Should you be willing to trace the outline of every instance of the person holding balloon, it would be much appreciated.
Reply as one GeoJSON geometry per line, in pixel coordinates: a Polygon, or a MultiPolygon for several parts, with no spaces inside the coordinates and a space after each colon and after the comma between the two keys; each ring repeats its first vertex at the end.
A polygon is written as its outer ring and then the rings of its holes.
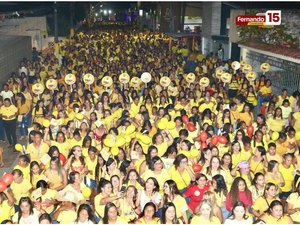
{"type": "MultiPolygon", "coordinates": [[[[10,188],[6,188],[5,186],[8,180],[7,178],[5,179],[6,183],[3,182],[3,177],[2,180],[3,184],[0,184],[0,223],[1,223],[5,220],[9,220],[13,214],[14,210],[13,205],[14,207],[14,197],[12,192],[10,188]]],[[[11,179],[12,174],[9,174],[11,179]]]]}

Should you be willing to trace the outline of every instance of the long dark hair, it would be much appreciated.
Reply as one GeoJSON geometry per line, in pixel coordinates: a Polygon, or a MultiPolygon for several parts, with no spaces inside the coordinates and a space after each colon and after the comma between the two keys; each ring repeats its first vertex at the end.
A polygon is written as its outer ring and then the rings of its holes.
{"type": "MultiPolygon", "coordinates": [[[[180,192],[175,181],[171,180],[167,180],[166,182],[165,180],[165,184],[168,184],[170,191],[170,196],[180,195],[180,192]]],[[[165,203],[168,201],[168,197],[165,193],[164,195],[164,201],[165,203]]]]}
{"type": "Polygon", "coordinates": [[[174,207],[175,211],[175,216],[172,222],[174,224],[180,224],[177,218],[176,209],[176,205],[175,207],[174,203],[170,202],[166,202],[163,206],[162,208],[162,212],[160,220],[161,224],[166,224],[166,212],[170,207],[174,207]]]}
{"type": "Polygon", "coordinates": [[[234,219],[235,219],[234,210],[235,208],[240,206],[244,208],[245,212],[243,218],[245,220],[249,219],[248,218],[247,214],[246,216],[246,211],[245,204],[243,202],[239,201],[237,201],[234,205],[232,209],[232,214],[231,218],[234,219]]]}
{"type": "Polygon", "coordinates": [[[244,182],[245,186],[245,191],[247,198],[250,198],[251,197],[251,193],[247,187],[246,181],[242,178],[240,177],[236,177],[233,182],[229,193],[231,197],[231,204],[234,205],[238,200],[239,202],[239,193],[238,186],[240,181],[244,182]]]}
{"type": "Polygon", "coordinates": [[[218,174],[214,176],[213,175],[212,180],[215,180],[216,182],[216,186],[218,187],[214,190],[217,194],[218,192],[220,196],[222,192],[224,195],[225,196],[226,196],[228,192],[227,188],[226,183],[223,176],[219,174],[218,174]]]}
{"type": "Polygon", "coordinates": [[[91,207],[89,206],[91,205],[85,204],[81,204],[78,209],[77,214],[77,220],[76,218],[75,222],[78,222],[79,215],[82,210],[86,210],[88,214],[88,220],[89,220],[95,224],[96,224],[95,216],[93,211],[91,207]]]}
{"type": "MultiPolygon", "coordinates": [[[[21,197],[19,201],[19,206],[18,204],[19,208],[22,208],[21,207],[21,205],[23,202],[27,202],[30,206],[30,213],[28,214],[33,215],[34,213],[33,209],[34,207],[34,206],[30,198],[28,197],[21,197]]],[[[18,223],[20,223],[20,218],[21,220],[22,214],[21,209],[20,209],[20,210],[18,213],[18,223]]]]}
{"type": "Polygon", "coordinates": [[[116,211],[118,211],[116,205],[114,203],[110,202],[108,202],[105,206],[104,211],[103,224],[107,224],[109,223],[108,218],[108,212],[110,208],[115,207],[116,209],[116,211]]]}

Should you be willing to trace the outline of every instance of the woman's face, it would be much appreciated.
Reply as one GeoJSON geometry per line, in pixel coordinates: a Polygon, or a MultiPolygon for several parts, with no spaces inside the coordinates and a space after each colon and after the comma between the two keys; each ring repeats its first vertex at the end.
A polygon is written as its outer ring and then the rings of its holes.
{"type": "Polygon", "coordinates": [[[260,186],[264,186],[265,184],[265,180],[264,175],[263,177],[262,175],[258,177],[256,183],[256,184],[260,186]]]}
{"type": "Polygon", "coordinates": [[[145,218],[150,219],[152,219],[155,213],[155,209],[151,206],[147,206],[144,210],[144,214],[145,218]]]}
{"type": "Polygon", "coordinates": [[[239,180],[238,186],[238,190],[241,191],[245,191],[246,185],[245,187],[245,183],[241,180],[240,182],[239,180]]]}
{"type": "Polygon", "coordinates": [[[184,150],[188,150],[188,147],[186,143],[184,142],[182,142],[181,145],[181,149],[184,150]]]}
{"type": "Polygon", "coordinates": [[[210,160],[212,156],[211,150],[207,150],[204,155],[205,155],[205,159],[210,160]]]}
{"type": "Polygon", "coordinates": [[[78,157],[80,157],[82,155],[82,151],[81,148],[77,148],[74,152],[74,155],[78,157]]]}
{"type": "Polygon", "coordinates": [[[61,133],[60,132],[57,136],[57,142],[59,143],[63,143],[64,139],[64,135],[61,133]]]}
{"type": "Polygon", "coordinates": [[[238,220],[242,220],[245,214],[245,210],[243,206],[238,206],[236,207],[235,207],[233,211],[235,219],[238,220]]]}
{"type": "Polygon", "coordinates": [[[132,180],[137,180],[137,178],[138,178],[136,173],[135,172],[131,172],[129,175],[129,180],[134,181],[132,180]]]}
{"type": "Polygon", "coordinates": [[[84,209],[79,212],[79,216],[78,220],[81,222],[83,222],[87,221],[89,217],[88,212],[86,209],[84,209]]]}
{"type": "Polygon", "coordinates": [[[203,217],[208,218],[210,217],[211,211],[212,210],[210,206],[211,205],[205,204],[204,203],[200,209],[200,212],[203,217]]]}
{"type": "Polygon", "coordinates": [[[30,204],[27,202],[22,202],[20,206],[21,212],[25,214],[29,214],[30,212],[30,204]]]}
{"type": "Polygon", "coordinates": [[[263,137],[263,134],[261,132],[257,132],[255,136],[257,141],[261,141],[263,137]]]}
{"type": "Polygon", "coordinates": [[[117,208],[113,206],[114,207],[110,207],[110,209],[108,211],[108,219],[111,220],[116,220],[117,218],[118,213],[117,212],[117,208]]]}
{"type": "Polygon", "coordinates": [[[167,221],[173,221],[174,217],[175,219],[175,214],[176,212],[174,207],[172,206],[168,208],[165,212],[165,216],[167,221]]]}
{"type": "Polygon", "coordinates": [[[268,196],[272,197],[270,198],[275,198],[277,193],[277,189],[276,186],[272,185],[273,186],[269,186],[271,187],[266,191],[268,196]]]}
{"type": "Polygon", "coordinates": [[[158,155],[158,153],[156,149],[153,149],[150,154],[151,159],[152,158],[158,155]]]}
{"type": "Polygon", "coordinates": [[[56,162],[55,161],[51,161],[50,164],[50,169],[55,170],[57,169],[56,164],[56,162]]]}
{"type": "Polygon", "coordinates": [[[112,186],[109,182],[109,184],[107,184],[102,188],[102,192],[108,195],[112,193],[112,186]]]}
{"type": "Polygon", "coordinates": [[[207,181],[205,177],[200,177],[197,181],[198,186],[203,187],[205,186],[207,181]]]}
{"type": "Polygon", "coordinates": [[[231,163],[231,157],[228,155],[224,156],[223,159],[224,165],[228,165],[227,166],[231,163]]]}
{"type": "Polygon", "coordinates": [[[34,165],[31,170],[33,174],[38,174],[40,171],[40,169],[38,165],[34,165]]]}
{"type": "Polygon", "coordinates": [[[153,190],[155,187],[155,185],[152,179],[148,179],[146,182],[145,186],[146,190],[148,190],[153,191],[153,190]]]}
{"type": "Polygon", "coordinates": [[[273,169],[273,172],[278,172],[279,168],[279,164],[277,163],[276,163],[273,169]]]}
{"type": "Polygon", "coordinates": [[[215,147],[213,147],[211,151],[212,156],[217,156],[218,158],[219,153],[217,148],[215,147]]]}
{"type": "Polygon", "coordinates": [[[79,174],[77,173],[76,172],[75,177],[74,184],[80,184],[81,183],[81,179],[79,174]]]}
{"type": "Polygon", "coordinates": [[[241,141],[243,137],[242,133],[241,132],[237,132],[237,134],[236,135],[238,140],[241,141]]]}
{"type": "Polygon", "coordinates": [[[118,177],[113,177],[111,181],[114,188],[115,187],[119,187],[120,181],[118,177]]]}
{"type": "Polygon", "coordinates": [[[142,153],[142,147],[138,144],[136,144],[135,147],[135,151],[139,153],[142,153]]]}
{"type": "Polygon", "coordinates": [[[166,195],[170,195],[170,189],[168,183],[165,183],[163,187],[164,192],[166,195]]]}
{"type": "Polygon", "coordinates": [[[235,143],[232,147],[234,152],[239,152],[240,151],[240,147],[239,143],[235,143]]]}
{"type": "Polygon", "coordinates": [[[112,162],[108,167],[108,169],[113,170],[117,167],[116,166],[115,162],[112,162]]]}
{"type": "Polygon", "coordinates": [[[271,210],[272,214],[274,217],[279,219],[279,218],[283,216],[283,207],[281,205],[278,205],[274,206],[271,210]]]}
{"type": "Polygon", "coordinates": [[[211,162],[211,165],[213,170],[217,170],[219,168],[220,164],[219,160],[215,157],[214,157],[211,162]]]}
{"type": "Polygon", "coordinates": [[[125,156],[123,151],[119,151],[118,155],[117,155],[119,160],[122,161],[123,160],[125,156]]]}
{"type": "Polygon", "coordinates": [[[155,162],[154,165],[154,170],[157,171],[161,171],[163,168],[163,162],[160,160],[159,160],[155,162]]]}

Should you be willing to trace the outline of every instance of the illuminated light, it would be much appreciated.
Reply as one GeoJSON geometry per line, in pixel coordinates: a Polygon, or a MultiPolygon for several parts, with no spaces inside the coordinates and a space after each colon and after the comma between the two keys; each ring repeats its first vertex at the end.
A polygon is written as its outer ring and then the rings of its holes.
{"type": "Polygon", "coordinates": [[[111,14],[113,12],[110,10],[108,10],[108,13],[111,14]]]}
{"type": "Polygon", "coordinates": [[[98,13],[95,13],[96,18],[98,15],[98,13]]]}
{"type": "Polygon", "coordinates": [[[107,10],[104,10],[104,15],[108,14],[107,13],[107,10]]]}
{"type": "Polygon", "coordinates": [[[141,8],[139,11],[139,16],[143,16],[143,10],[141,8]]]}

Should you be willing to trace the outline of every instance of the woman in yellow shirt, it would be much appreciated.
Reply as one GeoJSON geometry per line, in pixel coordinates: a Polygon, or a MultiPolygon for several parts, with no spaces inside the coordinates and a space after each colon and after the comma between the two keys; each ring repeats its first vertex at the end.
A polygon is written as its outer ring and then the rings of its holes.
{"type": "Polygon", "coordinates": [[[274,112],[273,117],[268,118],[267,122],[269,129],[273,131],[280,132],[284,129],[285,125],[285,121],[282,116],[282,109],[279,107],[277,107],[274,112]]]}
{"type": "Polygon", "coordinates": [[[47,177],[49,186],[50,188],[58,191],[63,189],[67,184],[67,176],[65,171],[61,165],[60,161],[58,157],[53,157],[50,161],[50,168],[45,171],[45,176],[47,177]]]}
{"type": "Polygon", "coordinates": [[[46,109],[45,109],[43,100],[38,100],[36,104],[35,108],[33,108],[32,115],[32,122],[34,122],[38,123],[42,125],[45,118],[46,113],[46,109]]]}
{"type": "Polygon", "coordinates": [[[279,187],[279,191],[280,189],[280,187],[284,186],[285,183],[284,180],[283,176],[279,170],[279,164],[278,162],[274,160],[271,160],[268,162],[267,173],[265,176],[265,178],[266,182],[270,182],[273,183],[279,187]]]}
{"type": "Polygon", "coordinates": [[[275,200],[280,200],[276,197],[277,187],[274,183],[267,183],[265,187],[264,193],[265,194],[257,199],[256,200],[252,206],[253,212],[252,212],[254,216],[258,217],[257,218],[263,215],[266,210],[268,210],[270,204],[275,200]]]}
{"type": "Polygon", "coordinates": [[[158,224],[160,219],[155,216],[156,212],[156,206],[153,202],[149,202],[147,203],[146,203],[143,210],[141,214],[141,217],[137,220],[136,224],[158,224]]]}
{"type": "Polygon", "coordinates": [[[268,163],[266,157],[266,151],[264,147],[260,146],[259,146],[255,148],[257,149],[256,150],[254,154],[249,160],[250,168],[251,170],[254,174],[258,172],[264,173],[264,169],[268,167],[268,163]]]}
{"type": "Polygon", "coordinates": [[[7,189],[0,193],[0,223],[5,220],[10,220],[12,215],[14,214],[14,207],[13,209],[14,203],[14,199],[13,194],[11,190],[7,188],[7,189]]]}
{"type": "Polygon", "coordinates": [[[248,126],[253,123],[254,118],[253,114],[250,110],[250,106],[247,104],[245,104],[243,110],[239,115],[239,121],[243,121],[247,124],[245,125],[248,126]]]}
{"type": "Polygon", "coordinates": [[[191,181],[195,181],[195,176],[193,171],[189,165],[188,164],[188,159],[185,155],[181,154],[177,155],[174,161],[174,165],[169,169],[169,174],[171,179],[175,181],[179,190],[183,193],[185,189],[186,188],[190,185],[191,181]]]}
{"type": "Polygon", "coordinates": [[[176,212],[176,206],[171,202],[167,202],[163,205],[162,210],[162,214],[160,220],[160,224],[182,224],[182,221],[179,219],[178,218],[176,212]]]}
{"type": "Polygon", "coordinates": [[[31,106],[30,101],[25,99],[25,97],[23,93],[18,93],[16,96],[17,105],[19,117],[18,118],[18,122],[20,122],[20,132],[21,138],[19,139],[23,139],[23,135],[27,136],[28,134],[28,130],[30,119],[30,114],[31,106]]]}
{"type": "Polygon", "coordinates": [[[213,215],[213,209],[211,203],[207,200],[202,200],[202,201],[199,206],[199,209],[191,220],[190,224],[221,224],[221,222],[217,217],[213,215]]]}
{"type": "Polygon", "coordinates": [[[284,214],[283,206],[281,202],[278,200],[274,200],[270,205],[266,214],[263,215],[259,218],[261,219],[267,224],[293,224],[293,222],[290,216],[284,214]]]}
{"type": "Polygon", "coordinates": [[[287,199],[287,204],[288,202],[287,208],[287,212],[291,217],[293,221],[295,224],[299,224],[300,222],[300,182],[298,182],[297,186],[296,184],[296,188],[295,192],[290,195],[287,199]]]}

